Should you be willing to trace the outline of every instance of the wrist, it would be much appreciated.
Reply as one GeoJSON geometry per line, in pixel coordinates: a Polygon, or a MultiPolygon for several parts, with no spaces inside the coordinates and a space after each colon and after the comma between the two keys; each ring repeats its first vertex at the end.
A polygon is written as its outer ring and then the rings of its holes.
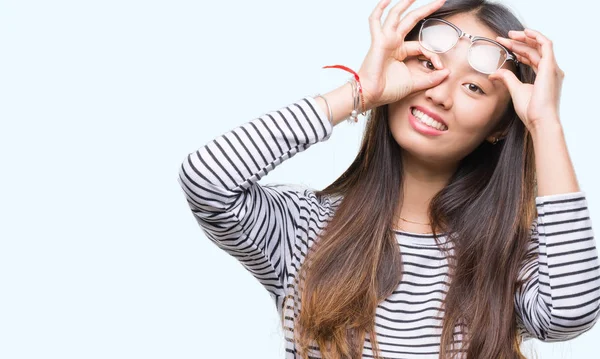
{"type": "Polygon", "coordinates": [[[364,101],[365,111],[368,111],[378,106],[379,105],[375,102],[376,98],[369,89],[369,85],[367,77],[365,76],[359,71],[358,76],[359,74],[359,80],[361,84],[362,90],[363,88],[362,95],[364,97],[364,101]]]}
{"type": "Polygon", "coordinates": [[[549,135],[556,134],[560,134],[564,131],[561,123],[558,117],[556,120],[542,121],[539,123],[532,126],[529,130],[533,139],[535,140],[540,137],[545,137],[549,135]]]}
{"type": "Polygon", "coordinates": [[[327,109],[325,101],[319,98],[317,100],[321,107],[324,113],[328,113],[329,107],[332,112],[332,117],[330,121],[334,127],[335,126],[340,123],[348,117],[353,109],[353,90],[350,83],[346,81],[346,83],[333,90],[322,95],[327,99],[328,108],[327,109]]]}
{"type": "Polygon", "coordinates": [[[373,100],[372,96],[363,88],[363,92],[362,96],[364,97],[365,111],[368,111],[376,107],[378,107],[377,106],[373,100]]]}

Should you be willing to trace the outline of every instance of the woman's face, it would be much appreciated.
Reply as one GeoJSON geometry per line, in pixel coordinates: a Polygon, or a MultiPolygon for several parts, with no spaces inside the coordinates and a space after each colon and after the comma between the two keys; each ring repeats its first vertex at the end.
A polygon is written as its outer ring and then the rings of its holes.
{"type": "MultiPolygon", "coordinates": [[[[471,152],[493,133],[510,100],[510,95],[506,87],[499,81],[492,82],[487,75],[477,71],[470,66],[467,57],[470,42],[467,37],[462,37],[458,43],[449,51],[440,55],[444,67],[449,69],[450,73],[443,82],[436,86],[410,95],[395,103],[389,104],[389,124],[393,137],[402,148],[415,157],[430,163],[451,164],[457,162],[471,152]],[[425,134],[415,129],[411,123],[415,118],[409,114],[414,107],[419,107],[426,112],[439,116],[448,127],[437,135],[425,134]]],[[[470,35],[481,36],[493,39],[498,35],[484,25],[474,16],[464,12],[445,18],[470,35]]],[[[425,73],[431,72],[434,65],[424,56],[407,58],[404,63],[412,71],[425,73]]],[[[504,67],[509,68],[508,60],[504,67]]]]}

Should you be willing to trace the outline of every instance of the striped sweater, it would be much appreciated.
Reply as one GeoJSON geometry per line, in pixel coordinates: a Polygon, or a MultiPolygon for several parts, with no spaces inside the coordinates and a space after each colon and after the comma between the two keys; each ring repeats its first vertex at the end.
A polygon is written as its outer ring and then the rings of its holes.
{"type": "MultiPolygon", "coordinates": [[[[331,136],[333,127],[311,96],[256,118],[214,139],[186,157],[180,167],[178,179],[194,217],[204,233],[214,244],[234,257],[260,282],[273,298],[279,314],[285,316],[284,327],[286,358],[299,358],[293,340],[293,318],[299,314],[300,305],[294,280],[307,252],[336,210],[341,198],[317,197],[312,189],[293,185],[274,184],[262,185],[257,182],[282,162],[331,136]]],[[[531,278],[515,296],[515,302],[519,332],[523,339],[535,338],[547,342],[562,341],[574,338],[592,328],[600,315],[600,270],[598,252],[593,234],[585,192],[577,192],[536,197],[538,216],[533,226],[530,250],[538,253],[530,263],[523,263],[521,276],[531,278]]],[[[432,236],[399,231],[396,235],[404,263],[403,277],[394,293],[376,308],[376,336],[382,355],[387,358],[438,358],[441,328],[441,304],[448,287],[448,263],[432,236]]],[[[373,358],[368,334],[364,345],[363,358],[373,358]]],[[[320,357],[318,346],[312,346],[310,357],[320,357]]],[[[463,335],[457,331],[458,340],[463,335]]]]}

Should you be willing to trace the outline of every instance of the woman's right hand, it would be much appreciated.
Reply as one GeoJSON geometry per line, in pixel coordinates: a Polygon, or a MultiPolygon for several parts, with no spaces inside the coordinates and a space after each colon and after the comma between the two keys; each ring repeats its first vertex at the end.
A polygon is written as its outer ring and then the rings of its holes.
{"type": "Polygon", "coordinates": [[[412,11],[400,20],[402,13],[416,0],[402,0],[390,9],[382,27],[381,22],[381,17],[384,10],[391,0],[381,0],[369,17],[369,23],[371,35],[371,45],[358,73],[363,90],[363,95],[368,109],[398,101],[413,92],[426,89],[438,85],[450,72],[444,68],[438,54],[423,49],[417,41],[403,41],[407,34],[419,21],[437,10],[444,4],[445,0],[437,0],[412,11]],[[413,72],[403,63],[407,57],[422,55],[430,60],[438,70],[413,72]]]}

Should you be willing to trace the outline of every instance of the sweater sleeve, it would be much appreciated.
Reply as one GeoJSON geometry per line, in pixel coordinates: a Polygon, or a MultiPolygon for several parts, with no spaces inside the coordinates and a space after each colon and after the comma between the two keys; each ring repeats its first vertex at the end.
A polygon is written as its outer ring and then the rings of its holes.
{"type": "Polygon", "coordinates": [[[297,228],[301,223],[309,220],[310,212],[323,212],[322,205],[312,191],[299,189],[298,186],[270,184],[261,186],[258,181],[282,162],[318,142],[328,139],[332,135],[333,127],[312,96],[304,98],[296,102],[258,117],[214,139],[186,157],[180,167],[178,180],[193,215],[202,230],[213,243],[239,261],[269,292],[274,299],[282,298],[287,270],[292,258],[297,228]]]}
{"type": "Polygon", "coordinates": [[[526,339],[536,338],[546,342],[564,341],[574,338],[591,329],[598,320],[600,313],[600,267],[597,248],[593,233],[587,202],[584,191],[536,197],[538,216],[533,226],[529,251],[532,259],[525,262],[520,275],[528,280],[516,291],[515,302],[519,332],[526,339]]]}

